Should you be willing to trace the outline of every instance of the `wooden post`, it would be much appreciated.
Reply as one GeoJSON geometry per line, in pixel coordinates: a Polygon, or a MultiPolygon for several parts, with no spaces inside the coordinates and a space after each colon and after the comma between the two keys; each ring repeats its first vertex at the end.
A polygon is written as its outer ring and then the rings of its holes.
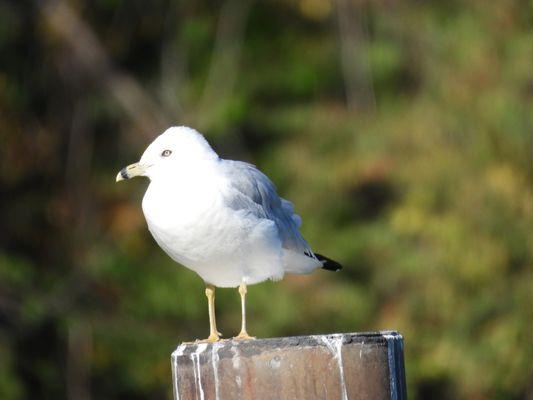
{"type": "Polygon", "coordinates": [[[181,344],[172,355],[173,386],[175,400],[290,399],[312,400],[317,399],[340,400],[357,399],[381,399],[406,400],[406,391],[403,352],[403,337],[394,330],[374,333],[352,333],[289,337],[243,341],[227,340],[212,344],[203,343],[181,344]]]}

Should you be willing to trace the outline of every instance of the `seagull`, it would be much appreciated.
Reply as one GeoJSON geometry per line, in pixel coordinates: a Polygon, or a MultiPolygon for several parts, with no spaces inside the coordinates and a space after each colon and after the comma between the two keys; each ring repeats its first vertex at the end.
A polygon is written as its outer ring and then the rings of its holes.
{"type": "Polygon", "coordinates": [[[340,264],[313,251],[300,232],[301,218],[296,214],[292,203],[278,196],[275,186],[268,177],[252,164],[220,158],[201,134],[192,128],[182,126],[170,128],[156,138],[147,148],[139,161],[120,170],[116,177],[117,182],[139,176],[148,177],[150,182],[142,201],[142,208],[148,228],[156,242],[173,260],[195,272],[203,279],[206,285],[205,293],[208,301],[210,333],[205,342],[216,342],[223,336],[217,329],[215,314],[215,288],[237,288],[241,298],[242,323],[240,332],[234,339],[254,339],[248,333],[246,327],[246,300],[247,286],[269,280],[276,281],[282,279],[285,273],[307,274],[319,268],[336,272],[342,268],[340,264]]]}

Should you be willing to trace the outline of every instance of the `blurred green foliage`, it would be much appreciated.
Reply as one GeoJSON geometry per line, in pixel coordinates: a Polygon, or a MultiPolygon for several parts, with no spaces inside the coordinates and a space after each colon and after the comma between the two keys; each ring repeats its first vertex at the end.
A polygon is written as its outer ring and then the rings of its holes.
{"type": "MultiPolygon", "coordinates": [[[[146,182],[115,186],[114,177],[119,168],[137,159],[150,139],[170,124],[189,124],[203,131],[222,156],[253,161],[275,181],[281,194],[293,201],[304,219],[303,232],[315,249],[341,261],[346,267],[340,274],[321,273],[253,286],[249,291],[249,331],[261,337],[325,332],[396,329],[405,336],[408,388],[411,399],[524,399],[532,397],[533,241],[533,8],[529,1],[337,1],[326,0],[210,1],[76,1],[0,1],[0,399],[31,398],[171,398],[169,353],[182,341],[207,335],[207,313],[202,280],[166,257],[149,236],[139,206],[146,182]],[[342,16],[351,23],[343,30],[342,16]]],[[[239,299],[236,290],[217,291],[218,325],[226,337],[238,333],[239,299]]]]}

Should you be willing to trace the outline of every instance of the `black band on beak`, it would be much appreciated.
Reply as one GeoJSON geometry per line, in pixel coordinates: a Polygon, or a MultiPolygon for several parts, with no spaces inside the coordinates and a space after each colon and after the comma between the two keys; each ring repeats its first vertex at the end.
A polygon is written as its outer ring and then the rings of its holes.
{"type": "Polygon", "coordinates": [[[123,181],[121,180],[126,180],[139,176],[145,176],[146,168],[145,166],[139,163],[136,163],[129,165],[124,168],[120,170],[116,177],[116,182],[123,181]]]}
{"type": "Polygon", "coordinates": [[[123,179],[129,179],[129,176],[127,171],[127,167],[126,167],[122,169],[121,168],[120,174],[123,179]]]}

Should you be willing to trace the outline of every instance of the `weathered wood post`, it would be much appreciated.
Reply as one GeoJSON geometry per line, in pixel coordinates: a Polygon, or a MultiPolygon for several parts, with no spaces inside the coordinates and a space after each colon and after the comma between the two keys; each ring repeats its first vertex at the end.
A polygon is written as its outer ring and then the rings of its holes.
{"type": "Polygon", "coordinates": [[[406,391],[403,352],[403,337],[393,330],[373,333],[354,333],[288,337],[247,341],[224,341],[213,344],[181,344],[172,355],[173,386],[175,400],[290,399],[303,399],[307,400],[322,399],[334,400],[339,399],[383,399],[406,400],[406,391]]]}

